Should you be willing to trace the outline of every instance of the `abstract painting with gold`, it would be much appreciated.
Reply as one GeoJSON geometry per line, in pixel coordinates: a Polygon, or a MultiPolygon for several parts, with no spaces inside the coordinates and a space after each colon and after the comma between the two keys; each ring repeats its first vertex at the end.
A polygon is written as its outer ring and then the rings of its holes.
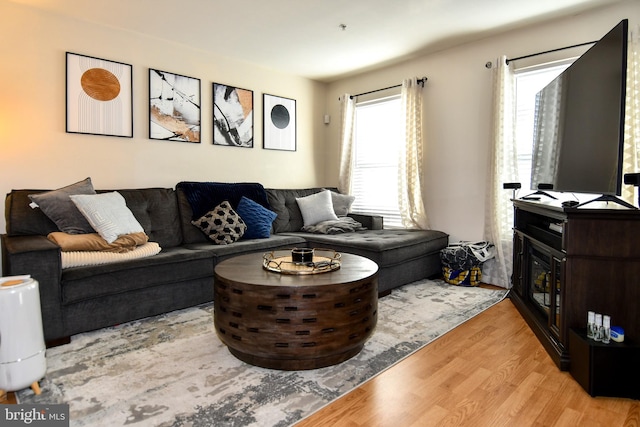
{"type": "Polygon", "coordinates": [[[253,134],[254,117],[253,110],[253,91],[222,84],[213,83],[213,137],[214,145],[219,145],[252,148],[254,139],[253,134]]]}
{"type": "Polygon", "coordinates": [[[198,79],[158,70],[150,69],[149,75],[150,118],[149,137],[154,139],[197,143],[201,143],[201,119],[200,80],[198,79]]]}
{"type": "Polygon", "coordinates": [[[133,137],[132,96],[132,66],[123,63],[67,52],[66,57],[66,132],[123,137],[133,137]]]}

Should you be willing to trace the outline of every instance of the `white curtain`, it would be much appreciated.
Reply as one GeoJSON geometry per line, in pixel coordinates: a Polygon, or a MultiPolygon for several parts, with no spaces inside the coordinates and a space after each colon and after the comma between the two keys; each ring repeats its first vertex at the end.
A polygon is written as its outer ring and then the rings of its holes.
{"type": "Polygon", "coordinates": [[[342,107],[341,116],[341,141],[340,164],[338,186],[339,191],[344,194],[351,194],[353,169],[355,158],[354,154],[355,122],[355,102],[349,94],[345,94],[340,98],[342,107]]]}
{"type": "MultiPolygon", "coordinates": [[[[623,173],[637,173],[640,169],[640,69],[640,25],[630,31],[629,38],[628,52],[626,97],[624,146],[623,169],[623,173]]],[[[623,185],[621,198],[630,204],[637,205],[638,200],[634,193],[636,188],[629,185],[623,185]]]]}
{"type": "Polygon", "coordinates": [[[506,57],[502,56],[497,62],[497,66],[493,70],[492,132],[489,159],[489,172],[486,195],[485,208],[485,239],[493,243],[496,249],[496,256],[483,265],[483,281],[506,288],[511,288],[513,233],[513,207],[511,201],[512,191],[503,189],[503,183],[510,182],[519,182],[517,168],[517,157],[515,141],[515,79],[511,65],[506,65],[506,57]]]}
{"type": "Polygon", "coordinates": [[[403,143],[399,150],[398,177],[398,195],[399,209],[402,219],[402,223],[405,228],[418,229],[429,229],[429,224],[423,200],[423,149],[422,126],[422,84],[418,82],[417,78],[403,80],[401,92],[402,118],[405,124],[403,143]]]}

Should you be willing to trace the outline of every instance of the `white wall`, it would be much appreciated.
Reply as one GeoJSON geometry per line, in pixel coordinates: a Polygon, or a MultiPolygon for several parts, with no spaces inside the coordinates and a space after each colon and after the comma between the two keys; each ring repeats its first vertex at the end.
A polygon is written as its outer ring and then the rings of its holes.
{"type": "MultiPolygon", "coordinates": [[[[495,62],[496,58],[503,54],[511,58],[599,39],[622,19],[628,18],[631,26],[640,25],[640,1],[632,0],[614,6],[510,32],[411,60],[401,64],[332,82],[327,91],[327,108],[332,117],[327,144],[331,151],[331,157],[327,163],[329,177],[338,175],[340,108],[338,97],[344,93],[356,94],[401,83],[404,78],[428,76],[428,81],[424,89],[424,109],[423,118],[425,141],[426,201],[431,227],[450,233],[450,241],[482,239],[484,229],[485,185],[488,175],[492,94],[491,90],[492,80],[491,71],[484,67],[487,61],[495,62]]],[[[534,61],[543,62],[550,60],[551,56],[538,56],[534,61]]],[[[564,57],[576,55],[576,50],[563,52],[564,57]]]]}
{"type": "MultiPolygon", "coordinates": [[[[323,144],[326,128],[323,122],[325,84],[291,75],[282,74],[182,46],[63,17],[4,0],[0,0],[0,41],[0,200],[12,189],[53,189],[91,176],[96,188],[106,189],[151,187],[174,187],[179,180],[226,181],[258,181],[269,187],[289,188],[333,184],[325,179],[323,144]],[[133,65],[134,138],[123,138],[65,133],[65,51],[126,63],[133,65]],[[201,79],[202,119],[202,143],[198,144],[153,140],[148,139],[148,68],[158,69],[201,79]],[[212,142],[212,81],[254,90],[254,149],[214,146],[212,142]],[[262,149],[262,93],[297,99],[297,152],[288,152],[262,149]]],[[[0,234],[7,230],[3,214],[0,223],[0,234]]]]}

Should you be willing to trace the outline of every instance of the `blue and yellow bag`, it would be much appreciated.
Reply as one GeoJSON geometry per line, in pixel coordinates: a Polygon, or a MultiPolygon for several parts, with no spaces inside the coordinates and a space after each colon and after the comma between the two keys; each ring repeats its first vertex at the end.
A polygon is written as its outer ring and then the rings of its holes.
{"type": "Polygon", "coordinates": [[[443,266],[443,274],[444,280],[448,283],[455,285],[464,286],[477,286],[481,282],[482,274],[481,268],[478,266],[471,267],[470,269],[464,270],[454,270],[449,267],[443,266]]]}
{"type": "Polygon", "coordinates": [[[495,256],[495,249],[494,245],[488,242],[462,242],[451,244],[447,247],[441,250],[440,257],[442,265],[443,277],[446,282],[454,285],[467,286],[476,286],[481,282],[482,274],[481,266],[483,262],[495,256]]]}

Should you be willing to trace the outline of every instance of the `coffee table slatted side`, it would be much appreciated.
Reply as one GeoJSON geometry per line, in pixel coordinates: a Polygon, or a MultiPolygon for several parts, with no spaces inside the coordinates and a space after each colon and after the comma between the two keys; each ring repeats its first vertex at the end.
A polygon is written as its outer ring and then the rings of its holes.
{"type": "MultiPolygon", "coordinates": [[[[216,269],[214,304],[214,316],[217,334],[235,356],[248,363],[268,368],[289,370],[313,369],[342,362],[358,353],[375,328],[377,321],[377,266],[363,263],[370,268],[358,269],[360,279],[341,283],[331,283],[327,276],[320,281],[305,275],[297,279],[287,278],[284,286],[268,286],[269,276],[260,275],[259,283],[244,283],[229,278],[232,274],[222,268],[222,275],[216,269]]],[[[276,273],[269,272],[273,277],[272,283],[282,282],[276,273]]],[[[355,277],[344,272],[335,278],[355,277]]]]}

